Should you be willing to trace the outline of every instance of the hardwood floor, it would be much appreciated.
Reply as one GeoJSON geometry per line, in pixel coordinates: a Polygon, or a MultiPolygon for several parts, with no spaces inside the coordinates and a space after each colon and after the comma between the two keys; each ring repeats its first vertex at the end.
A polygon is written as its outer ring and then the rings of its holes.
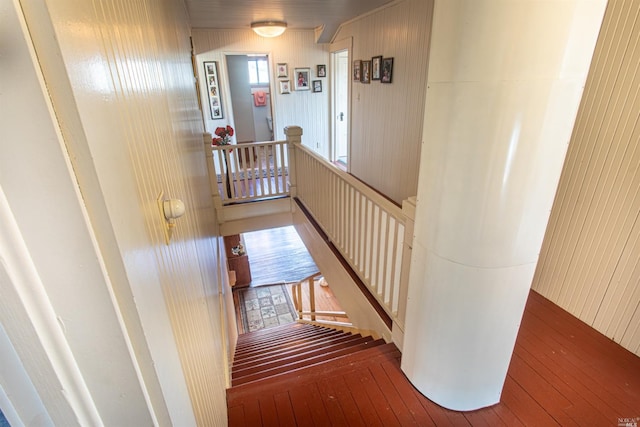
{"type": "Polygon", "coordinates": [[[247,252],[252,276],[250,286],[256,286],[281,283],[290,283],[297,282],[319,271],[312,258],[295,230],[293,226],[243,233],[243,238],[247,252]]]}
{"type": "MultiPolygon", "coordinates": [[[[334,377],[323,373],[308,381],[300,378],[291,382],[284,382],[271,392],[261,389],[259,402],[248,403],[244,410],[261,410],[262,405],[275,405],[280,420],[274,425],[381,425],[548,426],[617,426],[629,419],[630,425],[640,424],[640,358],[599,333],[538,294],[531,291],[526,307],[500,403],[488,408],[465,413],[446,410],[428,400],[413,388],[399,369],[401,354],[392,352],[376,356],[374,366],[359,362],[336,371],[334,377]]],[[[319,310],[339,310],[339,304],[327,288],[320,288],[316,282],[319,310]]],[[[290,258],[287,262],[273,264],[269,269],[295,264],[290,258]]],[[[273,246],[276,236],[266,240],[273,246]]]]}
{"type": "Polygon", "coordinates": [[[229,396],[229,425],[247,425],[352,426],[357,425],[486,426],[635,426],[640,420],[640,359],[539,295],[532,291],[529,297],[517,342],[502,394],[501,402],[491,407],[469,412],[458,412],[445,409],[430,401],[413,388],[399,368],[401,355],[392,344],[349,356],[339,364],[310,366],[278,377],[269,382],[242,385],[229,396]]]}

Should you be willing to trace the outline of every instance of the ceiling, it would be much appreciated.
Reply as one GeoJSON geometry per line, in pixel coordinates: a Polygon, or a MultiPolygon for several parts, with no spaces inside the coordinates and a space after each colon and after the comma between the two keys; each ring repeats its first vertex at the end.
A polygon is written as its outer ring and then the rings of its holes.
{"type": "Polygon", "coordinates": [[[281,20],[287,22],[289,29],[313,29],[325,26],[318,40],[319,43],[329,43],[340,24],[389,2],[393,0],[185,0],[190,17],[191,28],[242,29],[250,28],[251,22],[270,20],[281,20]]]}

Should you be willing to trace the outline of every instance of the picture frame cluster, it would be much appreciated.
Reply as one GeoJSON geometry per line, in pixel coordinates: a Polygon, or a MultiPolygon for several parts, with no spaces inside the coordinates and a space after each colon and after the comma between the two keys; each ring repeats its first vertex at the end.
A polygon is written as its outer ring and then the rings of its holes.
{"type": "Polygon", "coordinates": [[[218,66],[217,61],[204,61],[205,77],[207,84],[207,91],[211,115],[211,119],[217,120],[224,118],[223,114],[219,81],[218,76],[218,66]]]}
{"type": "MultiPolygon", "coordinates": [[[[289,67],[287,63],[276,63],[276,76],[278,80],[280,94],[290,94],[292,90],[299,91],[311,91],[314,93],[322,92],[322,80],[311,80],[311,67],[294,67],[292,76],[289,75],[289,67]],[[292,85],[290,77],[294,80],[292,85]]],[[[320,64],[316,66],[316,77],[322,78],[326,77],[326,64],[320,64]]]]}
{"type": "Polygon", "coordinates": [[[368,84],[376,80],[388,84],[392,83],[393,71],[393,57],[384,58],[380,55],[371,58],[371,60],[354,60],[352,69],[353,75],[353,80],[361,83],[368,84]]]}

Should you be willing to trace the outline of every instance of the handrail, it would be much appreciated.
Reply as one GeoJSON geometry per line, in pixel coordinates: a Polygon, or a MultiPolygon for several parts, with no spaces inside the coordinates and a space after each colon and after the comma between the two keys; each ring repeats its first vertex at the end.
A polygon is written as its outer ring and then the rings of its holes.
{"type": "Polygon", "coordinates": [[[303,151],[306,155],[312,158],[317,162],[321,164],[328,169],[340,179],[349,185],[355,188],[359,188],[368,193],[372,200],[384,209],[394,213],[399,216],[405,216],[402,212],[402,208],[361,181],[332,163],[328,161],[323,157],[314,151],[303,145],[299,144],[294,146],[299,150],[303,151]]]}
{"type": "Polygon", "coordinates": [[[292,144],[295,149],[292,158],[298,171],[296,179],[296,197],[314,219],[331,242],[386,312],[403,329],[404,320],[413,224],[411,204],[407,203],[400,207],[350,175],[301,144],[292,144]]]}

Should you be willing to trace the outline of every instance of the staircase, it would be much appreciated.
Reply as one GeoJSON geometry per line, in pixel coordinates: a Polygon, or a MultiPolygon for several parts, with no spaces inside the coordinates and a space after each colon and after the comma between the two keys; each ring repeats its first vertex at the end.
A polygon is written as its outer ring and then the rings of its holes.
{"type": "MultiPolygon", "coordinates": [[[[374,371],[383,373],[385,364],[403,379],[399,369],[400,352],[394,344],[387,344],[382,340],[304,323],[293,323],[287,325],[245,334],[239,335],[232,371],[232,387],[227,390],[229,426],[280,425],[326,425],[335,424],[350,425],[358,420],[357,425],[366,420],[366,410],[359,409],[358,394],[362,392],[367,382],[377,382],[369,373],[374,371]]],[[[376,413],[369,402],[370,410],[376,413]]],[[[389,374],[384,374],[388,382],[389,374]]]]}

